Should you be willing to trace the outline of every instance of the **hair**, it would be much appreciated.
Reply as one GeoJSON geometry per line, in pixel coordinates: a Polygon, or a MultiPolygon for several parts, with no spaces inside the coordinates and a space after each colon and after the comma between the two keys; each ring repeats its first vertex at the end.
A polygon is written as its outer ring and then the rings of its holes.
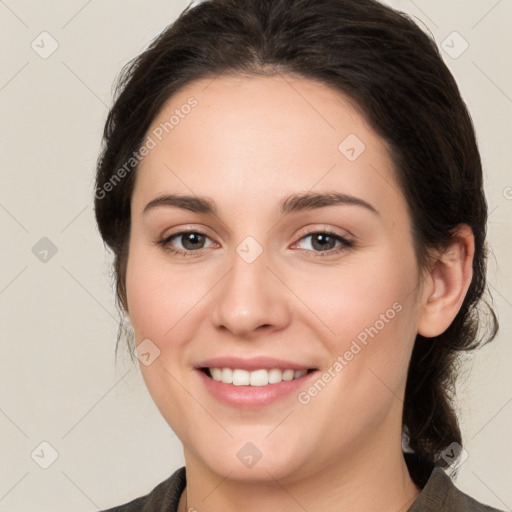
{"type": "Polygon", "coordinates": [[[138,162],[131,156],[139,149],[154,118],[172,95],[195,80],[225,75],[271,76],[282,73],[320,82],[339,92],[352,101],[388,147],[399,183],[410,213],[416,255],[420,269],[428,267],[430,249],[442,248],[452,240],[457,226],[463,223],[471,227],[475,242],[472,280],[460,310],[447,330],[435,338],[416,337],[408,372],[402,419],[404,436],[408,437],[409,450],[447,467],[441,451],[454,442],[463,445],[455,407],[455,383],[461,354],[476,349],[494,338],[498,329],[496,314],[483,296],[488,290],[486,283],[486,242],[487,205],[483,190],[482,166],[472,122],[454,79],[441,57],[434,41],[406,15],[372,0],[206,0],[196,6],[188,8],[148,46],[144,52],[126,65],[118,77],[115,98],[104,128],[102,150],[97,163],[95,213],[101,236],[113,253],[117,308],[128,312],[125,283],[130,227],[130,205],[138,162]],[[488,328],[482,332],[482,304],[487,308],[488,328]],[[127,171],[119,179],[121,167],[127,171]]]}

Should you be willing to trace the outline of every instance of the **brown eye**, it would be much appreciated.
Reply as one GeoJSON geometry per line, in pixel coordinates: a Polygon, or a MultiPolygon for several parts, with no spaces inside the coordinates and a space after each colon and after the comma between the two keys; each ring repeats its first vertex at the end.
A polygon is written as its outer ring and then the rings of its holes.
{"type": "Polygon", "coordinates": [[[187,232],[189,233],[180,234],[173,238],[180,238],[183,248],[187,250],[192,250],[199,249],[203,248],[205,241],[205,236],[199,233],[195,232],[187,232]]]}
{"type": "Polygon", "coordinates": [[[312,235],[312,241],[311,246],[312,244],[313,249],[321,251],[333,249],[336,245],[336,239],[329,235],[323,233],[320,233],[312,235]]]}
{"type": "Polygon", "coordinates": [[[310,238],[310,242],[305,244],[304,250],[311,252],[330,253],[335,253],[351,247],[355,244],[345,238],[337,234],[329,232],[314,232],[302,237],[296,245],[298,245],[310,238]]]}
{"type": "Polygon", "coordinates": [[[162,246],[165,250],[182,255],[191,255],[196,252],[200,254],[200,250],[205,248],[212,247],[215,245],[207,235],[203,233],[195,231],[184,231],[172,234],[164,239],[158,241],[158,245],[162,246]],[[210,245],[206,245],[208,241],[210,245]]]}

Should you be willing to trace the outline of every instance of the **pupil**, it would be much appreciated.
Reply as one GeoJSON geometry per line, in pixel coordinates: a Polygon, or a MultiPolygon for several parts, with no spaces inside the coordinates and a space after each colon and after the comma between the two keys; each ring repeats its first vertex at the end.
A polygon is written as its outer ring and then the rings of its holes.
{"type": "Polygon", "coordinates": [[[313,238],[313,242],[312,244],[315,249],[325,250],[328,249],[334,248],[333,242],[334,243],[335,242],[334,238],[333,238],[328,235],[322,234],[318,234],[313,238]],[[319,244],[316,242],[320,242],[319,244]]]}
{"type": "Polygon", "coordinates": [[[202,235],[198,233],[190,233],[186,235],[185,236],[183,246],[187,249],[191,250],[194,249],[199,248],[195,246],[197,245],[201,245],[203,235],[202,235]]]}

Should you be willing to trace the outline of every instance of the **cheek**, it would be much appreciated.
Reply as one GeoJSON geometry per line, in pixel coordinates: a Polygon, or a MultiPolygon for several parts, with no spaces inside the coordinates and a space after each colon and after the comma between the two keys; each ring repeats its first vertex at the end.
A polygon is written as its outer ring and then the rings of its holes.
{"type": "Polygon", "coordinates": [[[155,274],[154,270],[147,266],[143,260],[138,258],[136,253],[131,253],[129,259],[127,269],[126,284],[127,300],[131,323],[135,331],[137,339],[139,336],[155,338],[157,334],[163,330],[166,320],[161,314],[161,302],[169,292],[165,292],[161,282],[155,274]]]}
{"type": "Polygon", "coordinates": [[[338,361],[343,367],[333,389],[339,386],[338,391],[349,386],[354,397],[369,399],[379,402],[391,389],[398,394],[406,380],[408,364],[416,333],[417,315],[416,292],[418,274],[414,256],[411,252],[398,257],[392,250],[367,260],[363,265],[360,260],[352,265],[348,263],[336,271],[325,268],[295,280],[297,295],[302,298],[308,307],[302,318],[315,332],[329,352],[332,363],[338,361]]]}
{"type": "Polygon", "coordinates": [[[307,323],[330,354],[325,372],[330,374],[330,382],[320,394],[311,399],[315,406],[333,421],[332,435],[337,436],[342,431],[347,435],[356,435],[356,431],[365,431],[362,426],[376,428],[391,410],[402,407],[400,397],[403,392],[407,377],[408,366],[416,332],[417,312],[415,288],[417,273],[414,257],[399,260],[391,254],[389,258],[376,258],[371,264],[340,269],[338,273],[326,272],[305,278],[301,287],[297,279],[298,292],[314,315],[309,312],[302,316],[302,324],[307,323]],[[338,416],[341,408],[345,413],[345,419],[338,416]]]}
{"type": "Polygon", "coordinates": [[[165,267],[160,257],[142,247],[133,246],[128,260],[126,280],[127,300],[131,322],[136,334],[137,339],[140,337],[154,339],[156,344],[173,330],[187,314],[200,297],[200,291],[195,281],[193,286],[187,286],[186,270],[182,271],[165,267]]]}
{"type": "Polygon", "coordinates": [[[380,255],[376,258],[369,258],[365,261],[349,262],[336,268],[324,268],[289,276],[289,280],[294,282],[293,287],[297,295],[308,308],[312,319],[321,323],[334,338],[345,339],[355,337],[366,328],[376,324],[381,331],[383,321],[387,327],[397,316],[397,309],[404,310],[407,304],[409,312],[413,306],[414,292],[417,281],[417,270],[413,258],[397,259],[395,255],[385,256],[380,255]]]}
{"type": "Polygon", "coordinates": [[[148,339],[159,349],[158,355],[148,366],[141,361],[139,366],[147,388],[164,417],[168,418],[170,410],[179,417],[186,419],[190,413],[182,399],[182,389],[178,383],[182,378],[175,379],[170,375],[177,375],[186,361],[187,345],[191,337],[194,314],[198,309],[193,308],[203,294],[197,286],[187,286],[186,272],[177,271],[166,266],[162,261],[143,246],[133,247],[128,260],[126,280],[127,298],[130,319],[135,333],[136,345],[148,339]]]}

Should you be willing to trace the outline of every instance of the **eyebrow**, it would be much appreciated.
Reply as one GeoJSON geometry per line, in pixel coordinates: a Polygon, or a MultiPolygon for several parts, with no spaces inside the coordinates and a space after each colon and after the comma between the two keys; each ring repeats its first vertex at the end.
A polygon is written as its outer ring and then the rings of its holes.
{"type": "MultiPolygon", "coordinates": [[[[375,214],[380,215],[378,211],[369,203],[361,199],[351,195],[334,192],[326,193],[306,192],[304,193],[292,194],[280,201],[280,209],[281,215],[286,215],[293,212],[298,212],[336,205],[350,205],[362,207],[375,214]]],[[[161,207],[174,207],[183,209],[198,213],[208,214],[218,216],[218,210],[213,200],[206,197],[175,194],[167,194],[158,197],[150,201],[145,207],[142,213],[145,214],[149,211],[161,207]]]]}

